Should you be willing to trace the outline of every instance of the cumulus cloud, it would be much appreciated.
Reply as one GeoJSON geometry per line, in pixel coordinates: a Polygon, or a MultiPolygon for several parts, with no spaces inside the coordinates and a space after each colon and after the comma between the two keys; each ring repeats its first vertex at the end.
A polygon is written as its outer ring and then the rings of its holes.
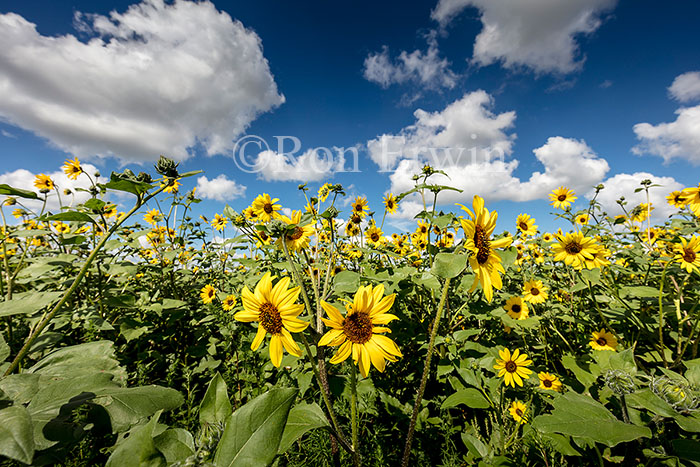
{"type": "MultiPolygon", "coordinates": [[[[61,200],[64,206],[76,205],[85,202],[91,197],[90,194],[84,191],[77,191],[76,188],[88,189],[91,185],[88,177],[84,174],[80,175],[77,180],[70,180],[65,173],[61,171],[54,172],[45,172],[44,174],[50,176],[53,181],[61,193],[61,200]],[[63,194],[63,189],[71,189],[72,195],[66,195],[63,194]]],[[[34,186],[36,174],[24,169],[20,169],[0,174],[0,184],[6,184],[15,188],[37,192],[41,200],[35,200],[20,198],[17,199],[21,204],[37,213],[41,210],[43,203],[43,197],[34,186]]],[[[55,213],[60,211],[61,204],[55,191],[51,191],[48,195],[46,209],[55,213]]],[[[104,179],[92,175],[98,172],[96,167],[88,163],[80,163],[83,170],[91,175],[96,182],[106,183],[104,179]]]]}
{"type": "Polygon", "coordinates": [[[506,68],[528,67],[540,73],[552,72],[559,73],[567,73],[577,70],[583,62],[577,41],[578,35],[594,33],[602,23],[601,14],[615,7],[616,0],[534,0],[530,1],[514,0],[440,0],[431,16],[443,26],[447,25],[451,20],[466,8],[471,7],[479,10],[483,28],[476,38],[473,49],[473,61],[481,67],[500,61],[506,68]]]}
{"type": "Polygon", "coordinates": [[[345,155],[350,152],[355,159],[357,155],[357,148],[315,148],[310,149],[299,155],[281,153],[271,150],[266,150],[259,153],[254,161],[252,169],[258,176],[266,181],[318,181],[326,179],[337,172],[345,171],[345,155]]]}
{"type": "Polygon", "coordinates": [[[456,85],[457,76],[450,68],[450,62],[445,58],[441,58],[436,40],[433,33],[428,39],[428,51],[415,50],[410,53],[403,51],[394,60],[390,56],[388,46],[383,47],[382,51],[369,54],[365,59],[363,72],[365,79],[378,84],[383,88],[387,88],[393,84],[413,83],[429,89],[438,89],[442,88],[451,89],[456,85]]]}
{"type": "MultiPolygon", "coordinates": [[[[413,175],[420,172],[425,163],[449,173],[449,177],[435,175],[430,181],[462,189],[463,193],[448,191],[442,192],[439,199],[440,203],[469,202],[475,193],[491,201],[503,200],[526,201],[545,198],[556,186],[565,185],[579,192],[584,192],[600,182],[609,170],[608,162],[596,154],[584,141],[558,136],[548,138],[545,144],[532,151],[544,170],[533,172],[526,181],[513,175],[520,161],[510,158],[515,135],[507,131],[513,126],[516,116],[515,112],[493,113],[493,98],[483,91],[476,91],[449,105],[442,111],[430,113],[421,110],[415,111],[416,123],[405,128],[395,135],[385,134],[367,143],[369,155],[381,169],[393,171],[389,177],[393,194],[410,190],[414,185],[413,175]],[[388,154],[383,151],[388,142],[395,143],[388,154]]],[[[399,217],[411,217],[422,209],[422,203],[410,197],[402,201],[399,217]]]]}
{"type": "Polygon", "coordinates": [[[674,159],[686,159],[694,165],[700,164],[700,105],[693,107],[681,108],[676,111],[677,117],[675,121],[655,125],[648,123],[641,123],[634,125],[633,129],[640,143],[632,149],[633,153],[640,155],[646,153],[661,156],[666,163],[674,159]]]}
{"type": "MultiPolygon", "coordinates": [[[[605,212],[612,216],[623,214],[623,210],[616,202],[623,195],[627,203],[625,209],[629,210],[640,204],[647,202],[646,193],[642,191],[635,193],[635,189],[640,188],[640,181],[647,179],[660,186],[649,188],[650,200],[654,208],[651,214],[654,219],[664,219],[677,210],[669,205],[665,198],[671,191],[679,190],[684,187],[672,177],[661,177],[645,172],[637,172],[632,174],[620,173],[603,181],[605,188],[599,193],[597,200],[602,206],[605,212]]],[[[590,191],[586,195],[589,199],[593,197],[594,192],[590,191]]]]}
{"type": "Polygon", "coordinates": [[[246,190],[246,186],[241,185],[234,181],[227,178],[226,174],[221,174],[210,181],[206,176],[198,176],[196,190],[197,196],[206,199],[210,199],[222,202],[228,201],[244,195],[246,190]]]}
{"type": "Polygon", "coordinates": [[[148,161],[164,154],[180,160],[187,158],[193,146],[198,145],[209,154],[223,153],[230,148],[232,139],[243,132],[258,115],[284,103],[263,53],[259,36],[216,8],[211,2],[146,0],[132,6],[124,13],[113,12],[106,16],[76,13],[77,28],[90,37],[84,42],[70,34],[54,37],[41,35],[34,24],[14,13],[0,14],[0,119],[38,134],[58,147],[79,157],[114,156],[126,161],[148,161]]]}
{"type": "Polygon", "coordinates": [[[700,99],[700,71],[693,71],[684,73],[676,77],[668,90],[670,95],[675,99],[681,102],[685,102],[700,99]]]}

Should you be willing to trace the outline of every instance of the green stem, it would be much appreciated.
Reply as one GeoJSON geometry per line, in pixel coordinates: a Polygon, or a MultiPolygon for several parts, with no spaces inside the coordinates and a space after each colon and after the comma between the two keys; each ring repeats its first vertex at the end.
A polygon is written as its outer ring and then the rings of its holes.
{"type": "Polygon", "coordinates": [[[359,449],[358,426],[357,399],[357,369],[354,363],[351,363],[351,413],[352,435],[352,445],[354,452],[354,461],[357,466],[359,463],[359,449]]]}
{"type": "Polygon", "coordinates": [[[407,467],[409,462],[412,440],[414,436],[416,422],[422,399],[425,389],[430,370],[430,364],[439,325],[447,299],[450,282],[450,278],[446,278],[443,290],[431,331],[426,359],[422,376],[412,414],[403,454],[402,463],[402,467],[407,467]]]}
{"type": "Polygon", "coordinates": [[[660,282],[658,298],[659,312],[659,324],[658,328],[659,346],[659,350],[661,358],[665,368],[668,368],[668,363],[666,359],[665,352],[665,348],[663,336],[664,315],[663,308],[663,294],[664,284],[668,267],[669,267],[672,261],[673,260],[669,260],[665,266],[663,270],[660,282]]]}
{"type": "Polygon", "coordinates": [[[134,207],[120,220],[115,223],[109,231],[104,234],[102,239],[89,256],[68,290],[65,292],[60,300],[46,316],[41,321],[27,339],[11,364],[5,372],[3,376],[7,376],[13,372],[19,365],[43,330],[51,321],[67,302],[78,287],[98,253],[102,248],[113,233],[118,229],[120,225],[142,206],[146,202],[161,192],[164,188],[160,188],[143,200],[139,197],[134,207]]]}

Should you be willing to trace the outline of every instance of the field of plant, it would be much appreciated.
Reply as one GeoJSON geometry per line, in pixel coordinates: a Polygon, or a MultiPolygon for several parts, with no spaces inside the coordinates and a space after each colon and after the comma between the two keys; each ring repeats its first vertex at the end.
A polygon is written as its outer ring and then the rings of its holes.
{"type": "MultiPolygon", "coordinates": [[[[637,465],[700,465],[700,310],[697,303],[700,292],[700,186],[669,194],[668,201],[678,211],[661,225],[651,225],[651,203],[631,207],[621,198],[622,216],[608,216],[594,198],[585,211],[571,211],[577,195],[563,186],[550,194],[552,212],[570,226],[562,232],[541,232],[527,213],[505,226],[477,195],[446,213],[437,208],[441,192],[452,188],[433,184],[436,171],[427,165],[415,178],[415,189],[378,200],[355,199],[344,209],[342,185],[301,186],[307,205],[291,206],[265,193],[255,197],[242,213],[227,207],[211,220],[197,214],[197,192],[179,190],[183,175],[174,162],[161,157],[153,173],[112,173],[108,183],[92,183],[88,201],[79,204],[47,175],[36,175],[37,193],[0,184],[2,199],[0,338],[0,454],[3,465],[214,466],[278,466],[637,465]],[[407,195],[424,201],[411,233],[385,235],[385,221],[407,195]],[[61,199],[60,213],[46,210],[47,196],[61,199]],[[27,201],[45,201],[41,211],[26,208],[27,201]],[[120,213],[115,198],[131,204],[120,213]]],[[[95,179],[74,158],[62,167],[71,178],[95,179]]],[[[639,192],[664,189],[640,179],[639,192]]]]}

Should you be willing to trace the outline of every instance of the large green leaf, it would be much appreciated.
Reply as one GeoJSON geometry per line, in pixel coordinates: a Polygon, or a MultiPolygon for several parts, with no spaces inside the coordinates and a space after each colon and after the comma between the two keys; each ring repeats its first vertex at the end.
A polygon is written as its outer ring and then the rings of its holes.
{"type": "Polygon", "coordinates": [[[226,384],[220,374],[217,372],[210,382],[207,390],[200,405],[199,412],[199,418],[200,424],[211,423],[209,424],[222,423],[231,415],[232,409],[227,390],[226,384]]]}
{"type": "Polygon", "coordinates": [[[106,341],[96,341],[63,348],[52,352],[26,371],[28,373],[36,373],[48,376],[65,377],[73,377],[81,375],[89,375],[97,373],[108,373],[114,376],[114,381],[120,384],[126,381],[126,371],[120,366],[114,355],[113,342],[106,341]]]}
{"type": "Polygon", "coordinates": [[[15,188],[10,186],[6,184],[0,184],[0,195],[4,195],[15,196],[30,199],[38,199],[38,195],[34,192],[15,188]]]}
{"type": "Polygon", "coordinates": [[[183,461],[194,454],[195,449],[194,440],[191,433],[186,430],[177,428],[170,428],[155,437],[153,441],[156,449],[164,455],[168,466],[179,461],[183,461]]]}
{"type": "Polygon", "coordinates": [[[88,222],[96,224],[96,221],[89,215],[85,213],[77,211],[69,211],[61,213],[42,218],[42,220],[47,221],[65,221],[84,222],[88,222]]]}
{"type": "Polygon", "coordinates": [[[326,417],[322,410],[315,402],[311,404],[300,404],[292,408],[289,413],[287,421],[278,450],[279,455],[286,452],[292,445],[295,441],[311,430],[330,426],[326,417]]]}
{"type": "Polygon", "coordinates": [[[61,292],[40,292],[33,291],[29,292],[18,293],[14,295],[12,300],[7,300],[0,303],[0,317],[21,314],[32,314],[39,311],[58,300],[63,293],[61,292]]]}
{"type": "Polygon", "coordinates": [[[180,406],[183,402],[183,396],[174,389],[152,385],[127,388],[106,388],[99,391],[91,402],[105,408],[110,416],[113,431],[122,431],[161,410],[171,410],[180,406]]]}
{"type": "Polygon", "coordinates": [[[454,407],[460,404],[465,404],[467,407],[481,409],[491,407],[488,401],[481,392],[474,388],[465,388],[458,391],[446,398],[441,407],[444,409],[454,407]]]}
{"type": "Polygon", "coordinates": [[[236,411],[229,417],[215,454],[215,466],[220,467],[245,466],[249,467],[270,465],[276,456],[288,417],[290,408],[297,394],[297,389],[283,389],[275,388],[252,400],[236,411]]]}
{"type": "Polygon", "coordinates": [[[0,362],[4,362],[10,354],[11,350],[9,346],[6,342],[1,332],[0,335],[0,362]]]}
{"type": "Polygon", "coordinates": [[[334,282],[335,293],[353,293],[358,289],[359,285],[359,273],[352,271],[342,271],[335,275],[334,282]]]}
{"type": "Polygon", "coordinates": [[[127,466],[150,467],[160,467],[166,465],[166,461],[161,453],[157,449],[153,438],[160,412],[159,412],[145,425],[135,427],[129,432],[129,436],[119,442],[106,463],[106,467],[122,467],[127,466]]]}
{"type": "Polygon", "coordinates": [[[585,438],[612,447],[622,442],[632,441],[642,437],[652,437],[650,428],[628,424],[620,421],[602,405],[590,397],[571,392],[556,398],[553,402],[554,409],[551,415],[540,415],[533,420],[532,426],[540,431],[561,433],[572,436],[585,438]]]}
{"type": "Polygon", "coordinates": [[[435,257],[431,271],[435,276],[443,278],[452,278],[456,277],[466,268],[467,260],[467,256],[462,254],[452,253],[438,253],[435,257]]]}
{"type": "Polygon", "coordinates": [[[20,405],[8,407],[0,411],[0,456],[4,456],[27,464],[31,464],[34,454],[35,448],[31,418],[26,408],[20,405]]]}

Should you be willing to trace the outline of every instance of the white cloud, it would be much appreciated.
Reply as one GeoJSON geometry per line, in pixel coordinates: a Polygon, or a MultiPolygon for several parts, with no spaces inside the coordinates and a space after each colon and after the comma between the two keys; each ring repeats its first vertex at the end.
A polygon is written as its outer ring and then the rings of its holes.
{"type": "Polygon", "coordinates": [[[258,173],[258,177],[268,181],[302,181],[307,182],[324,180],[336,172],[343,171],[345,163],[345,153],[356,151],[353,147],[344,152],[345,148],[316,148],[310,149],[298,156],[284,154],[271,150],[266,150],[258,153],[251,171],[258,173]]]}
{"type": "MultiPolygon", "coordinates": [[[[473,195],[477,194],[491,201],[503,200],[526,201],[545,198],[555,188],[563,184],[578,192],[585,192],[602,180],[609,169],[607,162],[598,156],[584,141],[557,136],[548,138],[545,144],[533,150],[535,157],[542,165],[544,170],[533,172],[526,181],[513,175],[520,162],[516,159],[509,159],[515,135],[506,131],[513,126],[516,112],[493,113],[493,98],[483,91],[476,91],[449,105],[442,111],[430,113],[421,110],[415,111],[416,123],[405,128],[395,135],[385,134],[367,143],[370,157],[384,170],[393,170],[390,176],[390,191],[397,194],[414,188],[413,175],[420,172],[425,163],[448,173],[450,178],[440,175],[432,176],[430,182],[460,188],[464,192],[445,191],[439,194],[439,203],[471,202],[473,195]],[[383,152],[382,144],[389,148],[389,153],[383,152]]],[[[398,217],[411,217],[423,208],[417,197],[408,197],[401,202],[398,217]]]]}
{"type": "Polygon", "coordinates": [[[197,178],[196,195],[204,199],[210,199],[222,202],[226,202],[232,200],[245,194],[246,186],[241,185],[232,180],[229,180],[225,174],[221,174],[210,181],[206,176],[201,176],[197,178]]]}
{"type": "MultiPolygon", "coordinates": [[[[48,172],[43,173],[49,175],[61,193],[61,200],[64,206],[70,206],[85,202],[92,196],[88,193],[83,191],[77,191],[76,188],[88,189],[91,185],[89,179],[85,174],[81,174],[76,181],[69,179],[63,171],[48,172]],[[71,189],[72,195],[66,195],[63,194],[63,189],[71,189]]],[[[16,198],[19,202],[29,209],[33,210],[38,214],[42,207],[43,203],[43,197],[34,186],[36,174],[24,169],[20,169],[13,171],[0,174],[0,184],[7,184],[15,188],[37,192],[41,200],[35,200],[20,198],[16,198]]],[[[51,191],[48,195],[46,209],[55,213],[60,211],[60,203],[55,191],[51,191]]],[[[97,171],[96,167],[87,163],[81,163],[81,167],[97,182],[105,183],[104,179],[93,176],[97,171]]]]}
{"type": "Polygon", "coordinates": [[[700,71],[696,71],[692,72],[686,72],[676,77],[668,90],[672,97],[681,102],[686,102],[698,99],[700,99],[700,71]]]}
{"type": "Polygon", "coordinates": [[[0,134],[5,137],[8,138],[15,139],[18,137],[12,133],[4,129],[0,131],[0,134]]]}
{"type": "Polygon", "coordinates": [[[403,50],[395,60],[391,60],[388,47],[384,46],[382,51],[369,54],[365,59],[363,74],[366,79],[379,85],[384,88],[388,88],[391,84],[402,84],[410,82],[429,89],[437,89],[444,88],[451,89],[455,86],[458,77],[450,68],[450,62],[445,58],[440,58],[437,42],[433,33],[428,39],[428,48],[426,52],[415,50],[410,53],[403,50]]]}
{"type": "MultiPolygon", "coordinates": [[[[640,182],[646,179],[651,180],[653,184],[662,185],[658,187],[649,188],[650,200],[654,208],[651,214],[654,219],[664,219],[677,210],[669,205],[665,198],[671,191],[679,190],[684,187],[672,177],[661,177],[645,172],[638,172],[631,174],[621,173],[609,178],[602,182],[606,187],[599,194],[597,198],[606,212],[612,216],[624,213],[616,201],[623,195],[627,203],[625,207],[628,211],[640,204],[647,202],[646,193],[642,191],[635,193],[635,189],[640,188],[640,182]]],[[[594,193],[590,190],[585,197],[591,199],[594,193]]]]}
{"type": "Polygon", "coordinates": [[[474,45],[473,61],[482,67],[499,61],[507,68],[528,67],[538,72],[568,73],[577,70],[583,62],[577,41],[577,36],[594,32],[601,26],[600,15],[615,6],[617,0],[440,0],[432,13],[433,18],[444,26],[467,7],[477,8],[481,15],[482,29],[476,38],[474,45]]]}
{"type": "Polygon", "coordinates": [[[693,107],[681,108],[676,111],[677,117],[675,121],[653,125],[649,123],[641,123],[634,125],[633,129],[640,143],[631,150],[636,154],[648,153],[662,157],[667,162],[676,158],[685,159],[695,165],[700,164],[700,105],[693,107]]]}
{"type": "Polygon", "coordinates": [[[86,43],[71,35],[53,37],[41,35],[33,24],[13,12],[0,16],[0,119],[42,136],[58,147],[82,158],[92,156],[114,156],[131,161],[152,160],[162,154],[181,160],[189,157],[188,148],[199,144],[210,154],[223,153],[231,147],[233,138],[244,131],[256,116],[283,103],[262,51],[261,41],[257,34],[215,7],[211,2],[145,0],[122,13],[113,12],[108,16],[76,13],[77,28],[92,37],[86,43]]]}

